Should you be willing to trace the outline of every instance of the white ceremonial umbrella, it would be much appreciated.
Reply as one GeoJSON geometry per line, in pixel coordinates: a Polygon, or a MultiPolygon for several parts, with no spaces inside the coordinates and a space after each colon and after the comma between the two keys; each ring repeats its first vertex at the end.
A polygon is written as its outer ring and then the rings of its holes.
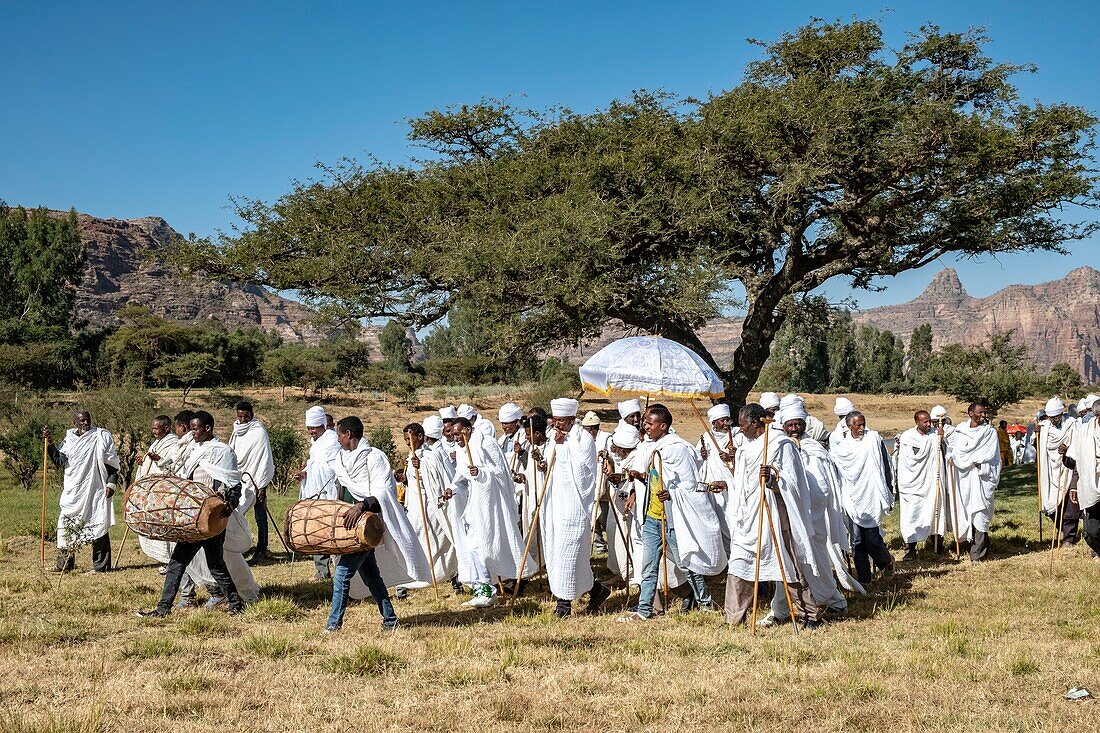
{"type": "Polygon", "coordinates": [[[620,339],[606,346],[588,359],[579,370],[583,388],[606,396],[615,390],[653,397],[703,398],[720,399],[725,393],[722,381],[714,371],[698,354],[677,342],[657,336],[640,336],[620,339]]]}

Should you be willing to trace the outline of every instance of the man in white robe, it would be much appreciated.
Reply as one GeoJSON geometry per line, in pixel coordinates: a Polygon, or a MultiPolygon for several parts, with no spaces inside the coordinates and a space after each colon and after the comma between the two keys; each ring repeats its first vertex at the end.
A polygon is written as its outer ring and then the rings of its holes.
{"type": "Polygon", "coordinates": [[[48,428],[43,428],[43,436],[47,443],[50,461],[63,470],[63,484],[57,528],[58,557],[55,566],[56,573],[71,570],[75,565],[75,552],[83,544],[92,544],[92,573],[106,572],[112,569],[109,529],[114,525],[113,497],[118,485],[120,463],[110,431],[94,426],[89,412],[80,409],[74,413],[73,424],[59,446],[55,446],[48,428]]]}
{"type": "MultiPolygon", "coordinates": [[[[805,420],[805,429],[803,435],[803,439],[807,438],[818,441],[827,446],[829,438],[830,431],[821,420],[812,415],[807,412],[805,420]]],[[[780,412],[796,405],[800,406],[803,412],[806,412],[805,403],[804,398],[794,393],[789,393],[782,398],[780,405],[780,412]]]]}
{"type": "Polygon", "coordinates": [[[906,562],[917,560],[917,543],[930,539],[932,552],[943,553],[944,545],[943,540],[952,506],[943,454],[942,437],[933,427],[930,412],[920,409],[914,415],[914,427],[907,430],[898,439],[898,484],[900,503],[900,530],[907,549],[901,561],[906,562]]]}
{"type": "Polygon", "coordinates": [[[473,406],[466,404],[462,404],[456,409],[457,416],[467,419],[471,424],[474,430],[482,433],[495,440],[496,436],[496,430],[491,421],[487,419],[483,419],[473,406]]]}
{"type": "Polygon", "coordinates": [[[731,546],[725,598],[725,619],[728,624],[739,625],[750,620],[755,580],[777,582],[776,592],[786,604],[786,594],[782,586],[784,576],[800,623],[812,628],[819,625],[822,611],[809,591],[807,574],[825,576],[813,551],[813,526],[807,524],[800,507],[809,505],[807,481],[797,447],[791,439],[770,428],[766,411],[759,404],[750,404],[740,410],[738,420],[742,442],[736,456],[727,520],[731,533],[731,546]],[[762,476],[766,487],[762,490],[762,476]]]}
{"type": "Polygon", "coordinates": [[[626,424],[631,426],[638,430],[641,439],[643,423],[642,405],[639,399],[633,398],[617,403],[617,410],[620,416],[620,424],[626,424]]]}
{"type": "Polygon", "coordinates": [[[443,425],[442,432],[442,437],[439,446],[442,450],[444,455],[451,464],[453,470],[457,466],[457,444],[453,436],[453,432],[454,423],[458,416],[456,408],[452,406],[445,406],[439,410],[439,415],[443,425]]]}
{"type": "MultiPolygon", "coordinates": [[[[728,404],[721,403],[711,407],[705,416],[711,427],[710,431],[702,434],[695,447],[703,461],[701,479],[704,483],[711,484],[718,482],[731,486],[733,478],[732,469],[735,461],[736,447],[730,409],[728,404]]],[[[728,554],[731,533],[726,525],[726,513],[729,497],[728,491],[722,491],[714,494],[723,537],[724,546],[728,554]]]]}
{"type": "Polygon", "coordinates": [[[999,443],[996,431],[989,423],[989,408],[981,403],[973,403],[968,409],[969,421],[957,426],[947,441],[948,449],[947,456],[955,482],[957,496],[958,536],[970,540],[969,556],[972,561],[987,560],[991,549],[989,530],[994,510],[994,495],[999,482],[1001,467],[999,443]]]}
{"type": "Polygon", "coordinates": [[[436,583],[448,582],[457,574],[458,566],[450,522],[442,501],[443,494],[450,482],[453,474],[441,452],[433,450],[428,444],[424,427],[417,423],[411,423],[403,429],[403,437],[410,451],[406,458],[405,474],[406,484],[405,502],[409,521],[427,557],[431,559],[436,583]]]}
{"type": "Polygon", "coordinates": [[[644,472],[632,470],[628,477],[645,482],[646,490],[637,510],[645,515],[642,533],[643,547],[641,586],[637,611],[618,620],[625,621],[646,621],[654,615],[654,601],[660,584],[671,590],[672,581],[661,572],[662,561],[674,563],[682,569],[692,592],[691,597],[685,600],[684,609],[713,610],[714,605],[704,580],[706,576],[717,574],[727,561],[714,493],[729,487],[701,482],[702,461],[692,446],[672,431],[672,415],[664,405],[651,405],[645,414],[643,425],[647,440],[639,446],[639,464],[646,467],[644,472]]]}
{"type": "Polygon", "coordinates": [[[1063,464],[1062,457],[1072,444],[1078,421],[1065,415],[1065,405],[1059,397],[1053,397],[1046,403],[1045,410],[1047,418],[1041,425],[1038,442],[1039,477],[1043,511],[1056,528],[1061,528],[1061,544],[1072,545],[1077,542],[1081,511],[1069,496],[1069,488],[1073,473],[1063,464]]]}
{"type": "MultiPolygon", "coordinates": [[[[220,596],[211,596],[225,600],[230,615],[237,615],[244,611],[244,601],[231,572],[223,558],[223,546],[230,527],[234,526],[235,512],[242,495],[242,482],[233,451],[214,436],[214,417],[205,411],[194,412],[190,423],[193,445],[184,463],[175,467],[176,475],[207,486],[219,492],[226,502],[225,511],[229,513],[229,524],[226,531],[201,541],[176,543],[171,554],[160,600],[154,609],[137,613],[142,617],[166,617],[170,612],[185,572],[196,573],[196,562],[216,585],[220,596]]],[[[241,557],[240,564],[251,580],[251,572],[241,557]]]]}
{"type": "Polygon", "coordinates": [[[333,633],[341,629],[349,597],[358,599],[372,596],[382,617],[382,630],[397,628],[398,622],[388,590],[392,586],[429,582],[431,574],[429,563],[404,509],[398,501],[392,468],[384,452],[370,445],[363,435],[363,423],[358,417],[350,416],[337,421],[337,434],[341,447],[335,466],[336,478],[340,499],[353,504],[344,519],[345,528],[353,528],[364,511],[381,513],[385,529],[382,541],[377,547],[361,552],[341,555],[334,557],[333,600],[325,632],[333,633]]]}
{"type": "Polygon", "coordinates": [[[256,548],[250,560],[253,564],[268,561],[268,514],[266,502],[267,489],[274,475],[274,462],[268,434],[262,423],[255,419],[252,405],[245,400],[236,404],[236,417],[228,444],[233,450],[243,477],[245,495],[254,497],[250,507],[254,509],[257,532],[256,548]]]}
{"type": "Polygon", "coordinates": [[[528,444],[527,433],[522,423],[524,416],[522,408],[516,403],[509,402],[502,405],[498,412],[498,418],[501,424],[501,435],[496,439],[504,454],[511,474],[521,473],[526,465],[528,444]]]}
{"type": "MultiPolygon", "coordinates": [[[[546,484],[548,441],[548,425],[547,418],[539,414],[534,414],[529,417],[526,431],[528,438],[528,458],[522,470],[514,473],[513,478],[516,488],[516,497],[523,539],[531,536],[536,506],[546,484]]],[[[544,569],[541,534],[535,533],[528,554],[528,563],[538,570],[544,569]]],[[[521,591],[525,584],[521,583],[521,591]]]]}
{"type": "Polygon", "coordinates": [[[845,417],[856,409],[851,400],[845,397],[839,397],[835,399],[834,412],[839,420],[829,437],[829,446],[831,450],[833,445],[837,444],[849,434],[845,417]]]}
{"type": "Polygon", "coordinates": [[[588,613],[595,613],[611,591],[595,580],[591,566],[593,513],[596,499],[597,483],[596,446],[590,434],[577,423],[578,401],[567,398],[551,400],[551,413],[556,432],[547,449],[548,474],[546,487],[541,503],[539,527],[550,589],[556,601],[555,615],[560,619],[570,615],[572,601],[589,593],[588,613]]]}
{"type": "Polygon", "coordinates": [[[454,422],[452,435],[456,442],[457,469],[444,495],[453,530],[459,569],[458,580],[472,588],[475,597],[462,605],[468,607],[489,607],[501,602],[495,585],[502,580],[516,578],[518,568],[520,577],[527,577],[534,572],[534,564],[529,560],[520,568],[524,552],[524,539],[520,534],[514,482],[503,454],[495,441],[486,434],[475,430],[467,419],[459,417],[454,422]]]}
{"type": "Polygon", "coordinates": [[[1083,513],[1084,540],[1091,550],[1094,560],[1100,559],[1100,420],[1090,418],[1076,427],[1073,443],[1068,448],[1063,460],[1066,467],[1075,471],[1075,482],[1071,491],[1071,497],[1080,507],[1083,513]]]}
{"type": "MultiPolygon", "coordinates": [[[[176,457],[179,439],[173,430],[172,419],[165,415],[160,415],[152,419],[150,429],[153,439],[134,473],[136,481],[152,476],[171,474],[172,465],[176,457]]],[[[138,535],[139,545],[146,555],[161,565],[160,574],[166,572],[173,544],[162,540],[156,540],[138,535]]]]}
{"type": "Polygon", "coordinates": [[[607,552],[606,536],[609,504],[608,488],[603,468],[604,463],[612,460],[609,451],[610,446],[611,434],[601,429],[601,421],[598,415],[593,411],[588,411],[580,421],[581,427],[592,437],[596,448],[594,469],[596,477],[596,491],[597,511],[594,518],[594,526],[592,548],[595,553],[600,554],[607,552]]]}
{"type": "MultiPolygon", "coordinates": [[[[310,437],[310,446],[307,461],[303,469],[296,474],[299,485],[299,499],[336,499],[335,472],[335,465],[340,449],[339,441],[335,430],[329,429],[327,423],[327,416],[322,406],[313,406],[306,411],[305,418],[306,431],[310,437]]],[[[327,580],[331,579],[330,564],[330,555],[316,555],[312,557],[314,563],[316,580],[327,580]]]]}
{"type": "Polygon", "coordinates": [[[878,432],[866,429],[866,419],[861,412],[852,410],[845,417],[845,431],[834,431],[830,439],[830,454],[842,477],[841,503],[852,525],[853,543],[853,559],[859,583],[866,584],[872,581],[872,562],[886,575],[892,574],[894,567],[892,556],[884,541],[881,528],[882,520],[892,509],[894,495],[889,465],[881,437],[878,432]]]}
{"type": "MultiPolygon", "coordinates": [[[[603,471],[611,471],[607,477],[611,493],[611,519],[607,566],[612,573],[620,578],[629,586],[640,586],[644,548],[642,542],[642,533],[644,525],[644,513],[637,511],[637,496],[645,493],[645,482],[631,477],[632,473],[643,475],[647,467],[638,463],[640,453],[637,449],[640,442],[637,430],[628,424],[620,423],[613,432],[610,450],[613,457],[613,464],[605,464],[603,471]]],[[[671,587],[680,586],[686,581],[676,564],[668,563],[663,571],[668,573],[671,587]]]]}

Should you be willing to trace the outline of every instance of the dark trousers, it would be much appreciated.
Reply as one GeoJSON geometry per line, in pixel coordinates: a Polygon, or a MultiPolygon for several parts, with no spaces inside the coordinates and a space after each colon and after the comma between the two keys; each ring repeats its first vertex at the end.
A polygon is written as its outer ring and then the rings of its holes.
{"type": "Polygon", "coordinates": [[[266,553],[268,545],[268,535],[269,531],[266,499],[261,502],[258,496],[253,508],[254,516],[257,526],[257,537],[255,549],[255,553],[266,553]]]}
{"type": "MultiPolygon", "coordinates": [[[[92,558],[92,569],[98,572],[106,572],[112,570],[112,551],[109,533],[91,542],[92,558]]],[[[58,572],[73,570],[75,566],[75,553],[71,553],[67,550],[59,550],[55,567],[58,572]]]]}
{"type": "Polygon", "coordinates": [[[857,573],[857,578],[860,583],[869,583],[872,579],[872,571],[871,562],[880,569],[887,569],[893,562],[892,556],[882,537],[879,527],[866,528],[858,525],[854,527],[855,534],[853,538],[853,560],[857,573]]]}
{"type": "Polygon", "coordinates": [[[976,562],[988,559],[991,549],[991,543],[989,533],[972,529],[972,539],[970,543],[969,552],[970,560],[976,562]]]}
{"type": "Polygon", "coordinates": [[[1095,555],[1100,556],[1100,503],[1085,510],[1083,514],[1084,518],[1084,541],[1091,549],[1095,555]]]}
{"type": "Polygon", "coordinates": [[[1061,523],[1061,543],[1071,545],[1078,542],[1079,524],[1083,515],[1078,503],[1070,498],[1070,492],[1067,491],[1056,511],[1046,515],[1052,520],[1056,528],[1061,523]]]}
{"type": "Polygon", "coordinates": [[[244,604],[224,563],[223,554],[224,532],[218,535],[199,542],[177,543],[170,557],[158,610],[164,613],[170,612],[186,568],[194,558],[200,549],[204,551],[208,567],[229,607],[232,611],[242,609],[244,604]]]}

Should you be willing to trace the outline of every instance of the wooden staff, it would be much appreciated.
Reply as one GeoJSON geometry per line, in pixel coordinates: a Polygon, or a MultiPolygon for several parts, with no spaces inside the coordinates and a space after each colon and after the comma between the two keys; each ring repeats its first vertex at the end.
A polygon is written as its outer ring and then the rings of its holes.
{"type": "Polygon", "coordinates": [[[41,508],[40,531],[40,566],[44,571],[45,565],[45,537],[47,481],[48,459],[48,440],[43,436],[42,486],[41,484],[41,508]]]}
{"type": "MultiPolygon", "coordinates": [[[[793,634],[798,635],[797,624],[798,620],[791,595],[783,561],[781,545],[775,531],[775,526],[770,506],[767,502],[767,480],[761,475],[759,479],[761,508],[759,515],[757,553],[755,566],[754,589],[754,600],[752,616],[752,633],[755,634],[759,584],[759,571],[761,559],[763,519],[766,514],[773,547],[776,553],[781,579],[791,618],[793,634]]],[[[761,461],[761,468],[767,466],[767,453],[771,419],[764,418],[763,422],[764,426],[764,448],[761,461]]]]}
{"type": "MultiPolygon", "coordinates": [[[[429,563],[430,572],[432,584],[437,600],[439,600],[439,593],[436,576],[434,568],[434,559],[428,522],[425,490],[420,471],[419,465],[414,465],[418,491],[420,498],[419,504],[421,511],[429,563]]],[[[412,445],[411,436],[406,434],[406,443],[410,450],[412,457],[415,457],[415,449],[412,445]]]]}
{"type": "Polygon", "coordinates": [[[1042,483],[1041,479],[1042,471],[1042,458],[1041,454],[1042,438],[1042,427],[1041,423],[1037,421],[1035,426],[1036,454],[1037,502],[1038,500],[1038,518],[1040,543],[1043,543],[1043,517],[1042,494],[1042,483]]]}
{"type": "Polygon", "coordinates": [[[773,547],[776,552],[779,569],[787,603],[792,622],[792,630],[796,637],[798,632],[797,623],[798,619],[795,610],[790,592],[782,555],[781,545],[779,541],[779,537],[775,531],[775,527],[770,506],[766,500],[766,495],[762,493],[760,498],[764,503],[769,529],[771,535],[773,547]]]}
{"type": "MultiPolygon", "coordinates": [[[[662,506],[661,527],[661,543],[663,578],[663,595],[665,612],[668,613],[668,598],[669,592],[667,546],[666,531],[666,511],[664,505],[657,497],[662,506]]],[[[663,476],[663,457],[656,449],[650,457],[650,470],[658,463],[657,459],[659,459],[658,473],[661,491],[664,491],[665,487],[663,476]]],[[[649,479],[649,472],[647,469],[647,482],[649,479]]]]}
{"type": "Polygon", "coordinates": [[[599,505],[602,494],[606,487],[606,477],[603,470],[605,464],[607,460],[606,451],[601,451],[598,457],[600,468],[595,495],[593,517],[590,535],[594,541],[598,521],[599,505]]]}
{"type": "Polygon", "coordinates": [[[124,534],[119,546],[119,549],[115,559],[114,568],[115,570],[119,569],[122,555],[130,530],[129,525],[125,525],[124,534]]]}
{"type": "Polygon", "coordinates": [[[531,526],[526,540],[524,552],[516,572],[516,581],[511,598],[509,600],[509,607],[513,605],[518,594],[524,568],[530,551],[531,543],[538,530],[538,523],[542,502],[552,482],[552,474],[557,454],[556,449],[554,454],[551,458],[546,474],[546,481],[543,490],[537,499],[531,526]]]}
{"type": "Polygon", "coordinates": [[[1049,563],[1048,578],[1053,578],[1054,559],[1055,551],[1061,544],[1061,540],[1064,524],[1065,505],[1068,498],[1068,490],[1064,497],[1061,496],[1061,489],[1062,485],[1060,480],[1056,480],[1055,485],[1060,499],[1056,506],[1056,515],[1054,524],[1055,530],[1052,537],[1049,558],[1049,563]]]}
{"type": "Polygon", "coordinates": [[[470,438],[472,435],[472,429],[467,429],[462,431],[464,442],[464,446],[468,459],[469,465],[471,468],[475,467],[470,447],[470,438]]]}

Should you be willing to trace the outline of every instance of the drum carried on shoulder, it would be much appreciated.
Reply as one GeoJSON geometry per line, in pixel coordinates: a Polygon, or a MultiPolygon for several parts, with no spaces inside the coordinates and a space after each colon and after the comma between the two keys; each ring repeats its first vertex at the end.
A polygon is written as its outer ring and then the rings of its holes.
{"type": "Polygon", "coordinates": [[[344,529],[344,518],[353,505],[341,501],[325,499],[306,499],[297,502],[287,511],[285,522],[286,537],[290,546],[295,552],[307,555],[338,555],[362,552],[377,546],[382,542],[384,530],[382,515],[371,512],[364,512],[352,530],[344,529]]]}
{"type": "Polygon", "coordinates": [[[138,535],[151,539],[172,542],[196,542],[213,537],[225,531],[228,521],[226,501],[213,489],[186,479],[168,475],[146,477],[137,481],[128,488],[123,497],[123,518],[126,525],[138,535]]]}

